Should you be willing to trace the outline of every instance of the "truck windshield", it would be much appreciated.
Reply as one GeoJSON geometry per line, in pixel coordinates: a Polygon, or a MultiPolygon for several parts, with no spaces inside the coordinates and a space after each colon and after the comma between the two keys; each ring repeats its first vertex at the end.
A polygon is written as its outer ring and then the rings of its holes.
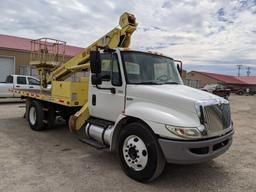
{"type": "Polygon", "coordinates": [[[146,53],[133,51],[124,51],[126,52],[122,52],[124,63],[125,71],[126,69],[127,80],[129,84],[145,84],[150,85],[150,84],[154,85],[163,84],[182,84],[182,81],[179,74],[176,66],[173,61],[173,59],[166,57],[158,55],[154,55],[150,53],[146,53]]]}

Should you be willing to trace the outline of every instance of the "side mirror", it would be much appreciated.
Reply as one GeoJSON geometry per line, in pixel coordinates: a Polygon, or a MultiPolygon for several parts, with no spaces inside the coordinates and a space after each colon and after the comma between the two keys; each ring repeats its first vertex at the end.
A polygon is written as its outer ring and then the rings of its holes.
{"type": "Polygon", "coordinates": [[[91,79],[92,86],[93,85],[98,85],[102,84],[102,77],[100,75],[92,74],[91,79]]]}
{"type": "Polygon", "coordinates": [[[100,52],[98,51],[90,51],[90,60],[91,72],[97,74],[101,73],[101,65],[100,52]]]}
{"type": "Polygon", "coordinates": [[[174,60],[174,62],[179,63],[177,65],[177,69],[180,75],[182,76],[182,69],[183,65],[182,67],[182,61],[178,60],[174,60]]]}
{"type": "Polygon", "coordinates": [[[177,64],[177,69],[180,74],[182,74],[182,71],[179,64],[177,64]]]}

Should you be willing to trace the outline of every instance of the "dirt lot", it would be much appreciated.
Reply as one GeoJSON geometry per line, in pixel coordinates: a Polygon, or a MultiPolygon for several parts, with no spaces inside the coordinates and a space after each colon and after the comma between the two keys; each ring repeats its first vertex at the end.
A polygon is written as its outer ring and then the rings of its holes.
{"type": "Polygon", "coordinates": [[[63,192],[78,191],[173,191],[256,191],[256,96],[232,96],[230,98],[234,123],[236,131],[233,144],[230,150],[220,157],[210,162],[198,165],[168,165],[163,174],[158,180],[148,184],[142,184],[134,181],[129,178],[122,172],[115,154],[103,151],[99,151],[78,141],[75,137],[68,132],[65,125],[60,125],[55,129],[42,132],[35,132],[29,129],[27,122],[23,119],[24,109],[24,104],[0,104],[0,192],[11,191],[27,192],[32,191],[59,191],[63,192]]]}

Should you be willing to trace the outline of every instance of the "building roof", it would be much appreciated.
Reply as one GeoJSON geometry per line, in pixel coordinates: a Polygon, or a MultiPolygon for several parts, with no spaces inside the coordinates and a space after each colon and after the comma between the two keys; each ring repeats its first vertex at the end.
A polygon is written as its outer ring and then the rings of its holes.
{"type": "Polygon", "coordinates": [[[248,84],[239,79],[234,76],[220,74],[212,73],[197,71],[190,71],[192,72],[201,74],[208,77],[224,83],[227,84],[248,84]]]}
{"type": "Polygon", "coordinates": [[[237,77],[239,80],[245,82],[247,84],[252,85],[256,85],[256,76],[240,76],[242,77],[237,77]]]}
{"type": "MultiPolygon", "coordinates": [[[[20,37],[5,35],[0,34],[0,48],[9,49],[19,50],[24,51],[30,51],[31,49],[31,39],[20,37]]],[[[67,45],[65,51],[65,55],[70,56],[74,56],[80,52],[81,52],[83,48],[79,47],[78,47],[67,45]]]]}

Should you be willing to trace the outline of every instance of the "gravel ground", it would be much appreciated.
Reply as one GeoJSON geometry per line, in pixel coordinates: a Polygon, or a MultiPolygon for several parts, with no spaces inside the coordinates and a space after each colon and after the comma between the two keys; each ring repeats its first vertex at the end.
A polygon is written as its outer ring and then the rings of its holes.
{"type": "Polygon", "coordinates": [[[78,141],[76,137],[68,132],[66,126],[60,124],[54,129],[41,132],[35,132],[29,129],[27,123],[23,118],[25,108],[23,103],[7,104],[3,103],[0,105],[0,192],[8,191],[31,192],[43,191],[47,192],[52,191],[68,192],[73,191],[172,191],[256,191],[256,96],[230,96],[233,119],[236,131],[233,144],[230,150],[226,153],[218,158],[207,163],[196,165],[167,165],[163,175],[157,180],[148,184],[144,184],[133,181],[122,172],[115,154],[104,151],[99,151],[78,141]]]}

